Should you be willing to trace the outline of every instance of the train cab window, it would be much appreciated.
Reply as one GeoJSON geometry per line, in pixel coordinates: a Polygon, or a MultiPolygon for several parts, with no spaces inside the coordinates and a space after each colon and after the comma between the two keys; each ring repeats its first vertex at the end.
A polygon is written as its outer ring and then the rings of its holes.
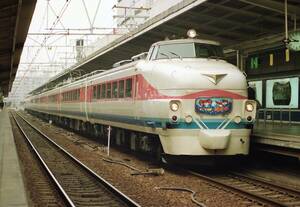
{"type": "Polygon", "coordinates": [[[146,59],[149,60],[151,59],[152,53],[154,49],[154,47],[151,47],[148,53],[148,55],[146,59]]]}
{"type": "Polygon", "coordinates": [[[196,58],[210,58],[208,57],[215,58],[223,58],[224,56],[223,51],[221,47],[217,45],[212,45],[199,43],[195,43],[195,48],[196,58]]]}
{"type": "Polygon", "coordinates": [[[106,87],[107,87],[106,93],[107,92],[106,94],[106,98],[111,98],[111,83],[107,83],[106,87]]]}
{"type": "Polygon", "coordinates": [[[194,44],[192,43],[180,43],[182,44],[176,43],[178,44],[171,44],[161,45],[159,46],[159,50],[157,54],[156,59],[162,59],[179,58],[190,58],[195,57],[194,52],[194,44]]]}
{"type": "Polygon", "coordinates": [[[93,99],[96,99],[97,95],[96,97],[97,93],[97,86],[93,86],[93,99]]]}
{"type": "Polygon", "coordinates": [[[119,98],[124,98],[124,80],[120,80],[119,83],[119,98]]]}
{"type": "Polygon", "coordinates": [[[101,97],[101,85],[98,85],[97,88],[97,99],[100,99],[101,97]]]}
{"type": "Polygon", "coordinates": [[[185,42],[187,43],[177,43],[163,44],[155,47],[151,59],[159,59],[188,58],[222,58],[224,57],[222,48],[218,45],[203,43],[185,42]],[[158,51],[155,50],[158,47],[158,51]]]}
{"type": "Polygon", "coordinates": [[[105,96],[106,90],[106,84],[102,84],[101,98],[103,99],[107,96],[105,96]]]}
{"type": "Polygon", "coordinates": [[[152,53],[150,57],[150,60],[155,59],[157,55],[158,50],[158,46],[155,46],[152,53]]]}
{"type": "Polygon", "coordinates": [[[126,81],[126,88],[125,91],[126,89],[125,96],[128,97],[132,97],[132,78],[128,79],[126,81]]]}
{"type": "Polygon", "coordinates": [[[113,98],[117,98],[118,96],[118,82],[113,82],[112,92],[113,98]]]}

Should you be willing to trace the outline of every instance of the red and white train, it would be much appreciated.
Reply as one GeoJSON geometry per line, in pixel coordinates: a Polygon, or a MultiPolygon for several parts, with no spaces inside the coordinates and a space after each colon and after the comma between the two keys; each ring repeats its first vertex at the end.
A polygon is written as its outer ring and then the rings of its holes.
{"type": "Polygon", "coordinates": [[[92,74],[74,82],[37,94],[28,96],[26,100],[26,109],[32,112],[39,113],[55,122],[59,122],[75,130],[90,132],[97,136],[104,136],[107,126],[112,126],[115,134],[114,143],[122,146],[126,146],[133,150],[140,150],[160,153],[162,152],[168,155],[211,156],[221,155],[225,156],[238,155],[247,155],[249,150],[249,139],[256,112],[256,102],[247,98],[247,84],[245,75],[235,66],[222,59],[222,50],[218,43],[211,41],[195,39],[178,39],[158,42],[152,45],[145,59],[138,60],[138,55],[126,64],[115,64],[118,66],[97,74],[92,74]]]}

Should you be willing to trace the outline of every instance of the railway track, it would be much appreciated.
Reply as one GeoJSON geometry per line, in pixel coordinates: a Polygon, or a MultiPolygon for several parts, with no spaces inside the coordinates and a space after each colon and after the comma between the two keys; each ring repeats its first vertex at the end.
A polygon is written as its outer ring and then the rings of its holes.
{"type": "Polygon", "coordinates": [[[11,114],[20,130],[37,156],[40,162],[59,191],[67,206],[135,206],[141,206],[135,202],[114,187],[74,157],[27,121],[20,115],[16,113],[11,114]]]}
{"type": "Polygon", "coordinates": [[[233,172],[223,173],[220,175],[203,174],[198,172],[189,171],[189,173],[208,181],[230,190],[241,195],[246,198],[250,201],[257,204],[262,205],[293,207],[300,207],[300,191],[284,186],[279,185],[269,182],[250,176],[248,176],[233,172]]]}

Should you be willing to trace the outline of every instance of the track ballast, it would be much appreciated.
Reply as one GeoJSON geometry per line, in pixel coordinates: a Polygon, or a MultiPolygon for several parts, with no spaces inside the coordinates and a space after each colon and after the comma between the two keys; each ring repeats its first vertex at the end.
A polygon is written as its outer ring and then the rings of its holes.
{"type": "Polygon", "coordinates": [[[37,156],[39,160],[59,190],[67,205],[72,206],[140,206],[118,190],[75,158],[36,128],[22,117],[16,113],[12,113],[17,124],[30,146],[37,156]]]}

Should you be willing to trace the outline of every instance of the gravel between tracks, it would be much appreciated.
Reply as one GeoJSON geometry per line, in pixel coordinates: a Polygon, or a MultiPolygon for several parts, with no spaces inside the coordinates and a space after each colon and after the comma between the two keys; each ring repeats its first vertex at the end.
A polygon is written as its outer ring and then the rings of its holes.
{"type": "MultiPolygon", "coordinates": [[[[196,177],[183,173],[165,170],[165,174],[161,176],[141,175],[131,176],[132,170],[120,165],[109,163],[102,160],[106,155],[103,145],[95,141],[64,130],[58,127],[42,122],[38,119],[30,115],[26,115],[29,120],[46,134],[97,173],[115,186],[124,193],[142,206],[173,206],[177,207],[186,206],[197,206],[190,200],[190,193],[178,191],[167,191],[155,189],[155,187],[172,187],[187,188],[197,192],[196,199],[201,202],[210,207],[229,206],[254,206],[249,201],[224,190],[216,187],[209,183],[196,177]]],[[[128,164],[140,169],[155,168],[159,168],[149,161],[143,159],[136,155],[125,153],[116,149],[111,149],[111,158],[125,161],[128,164]]]]}

